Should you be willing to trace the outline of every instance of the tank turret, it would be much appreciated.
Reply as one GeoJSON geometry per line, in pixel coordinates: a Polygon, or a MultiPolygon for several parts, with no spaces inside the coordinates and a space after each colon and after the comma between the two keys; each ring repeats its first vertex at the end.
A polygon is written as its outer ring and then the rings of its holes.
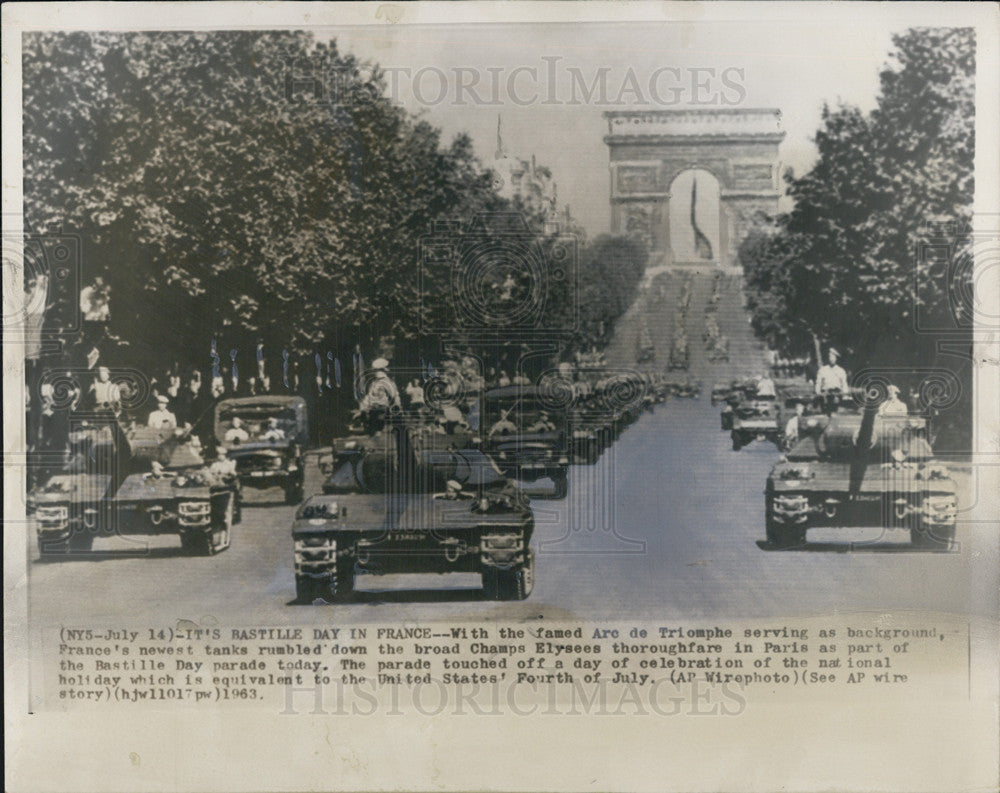
{"type": "Polygon", "coordinates": [[[829,415],[805,418],[797,441],[771,471],[765,490],[766,529],[768,541],[775,547],[803,546],[807,530],[814,527],[843,528],[869,526],[909,531],[913,545],[941,550],[950,549],[955,533],[958,505],[955,483],[946,467],[934,459],[933,452],[924,437],[926,425],[922,419],[905,416],[879,416],[879,404],[865,398],[860,414],[842,409],[829,415]]]}

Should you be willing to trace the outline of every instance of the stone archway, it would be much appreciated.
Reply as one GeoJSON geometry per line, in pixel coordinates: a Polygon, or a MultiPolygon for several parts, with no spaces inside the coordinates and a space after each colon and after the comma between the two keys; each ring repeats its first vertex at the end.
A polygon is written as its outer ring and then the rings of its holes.
{"type": "Polygon", "coordinates": [[[684,264],[673,256],[671,241],[671,187],[685,171],[707,171],[718,182],[720,214],[718,235],[719,249],[712,258],[721,267],[737,267],[737,249],[751,227],[765,217],[778,212],[778,147],[783,138],[780,110],[705,109],[699,110],[617,111],[605,112],[610,132],[604,139],[610,152],[612,232],[642,235],[651,249],[662,254],[666,263],[684,264]]]}

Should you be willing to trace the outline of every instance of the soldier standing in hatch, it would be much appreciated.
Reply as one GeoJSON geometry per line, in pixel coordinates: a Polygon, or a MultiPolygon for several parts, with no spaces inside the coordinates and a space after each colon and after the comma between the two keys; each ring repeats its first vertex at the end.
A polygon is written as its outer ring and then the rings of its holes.
{"type": "Polygon", "coordinates": [[[899,398],[900,390],[897,386],[890,384],[887,389],[888,393],[887,399],[880,405],[878,415],[883,416],[908,416],[908,409],[906,403],[899,398]]]}
{"type": "Polygon", "coordinates": [[[816,377],[815,393],[821,396],[833,392],[847,393],[849,389],[846,372],[837,362],[840,356],[839,352],[835,348],[831,347],[828,352],[828,364],[820,367],[816,377]]]}

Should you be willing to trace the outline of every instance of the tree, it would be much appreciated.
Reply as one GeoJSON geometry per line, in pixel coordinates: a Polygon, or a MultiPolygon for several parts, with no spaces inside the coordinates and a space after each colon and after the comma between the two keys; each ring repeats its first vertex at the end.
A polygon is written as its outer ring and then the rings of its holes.
{"type": "Polygon", "coordinates": [[[575,346],[582,350],[605,346],[612,336],[615,322],[624,314],[636,299],[648,258],[648,252],[643,242],[634,236],[600,235],[582,250],[580,258],[579,327],[575,346]]]}
{"type": "MultiPolygon", "coordinates": [[[[351,348],[388,334],[413,338],[422,318],[418,295],[418,243],[434,220],[499,208],[489,172],[477,162],[467,136],[442,146],[439,131],[390,103],[379,70],[301,32],[233,32],[199,33],[50,33],[26,35],[24,53],[25,218],[36,231],[61,229],[78,235],[83,243],[84,283],[103,277],[112,291],[111,333],[129,341],[132,362],[205,361],[213,335],[252,350],[255,337],[302,355],[333,340],[351,348]]],[[[424,284],[425,292],[447,295],[446,284],[424,284]]]]}
{"type": "Polygon", "coordinates": [[[795,209],[777,219],[774,232],[749,235],[740,251],[756,333],[790,355],[812,352],[814,338],[836,346],[851,356],[856,367],[877,361],[927,366],[935,357],[935,337],[915,331],[914,318],[917,311],[929,327],[954,326],[949,297],[949,260],[919,255],[929,235],[942,217],[961,230],[971,218],[973,191],[975,40],[971,29],[913,29],[894,37],[894,53],[880,76],[881,89],[877,108],[867,115],[852,106],[824,107],[816,142],[820,154],[812,171],[800,178],[785,178],[795,209]]]}

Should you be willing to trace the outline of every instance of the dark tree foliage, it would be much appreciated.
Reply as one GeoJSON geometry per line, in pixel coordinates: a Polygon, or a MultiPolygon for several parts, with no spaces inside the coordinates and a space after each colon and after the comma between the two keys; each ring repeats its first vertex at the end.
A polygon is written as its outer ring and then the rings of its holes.
{"type": "Polygon", "coordinates": [[[438,129],[412,117],[386,99],[378,71],[365,69],[352,57],[299,32],[219,32],[213,33],[37,34],[26,37],[24,60],[25,221],[36,231],[60,229],[78,235],[83,243],[84,283],[102,275],[112,290],[111,333],[129,340],[135,351],[171,349],[178,358],[204,357],[209,337],[264,338],[302,354],[332,338],[373,339],[389,333],[403,339],[414,334],[421,318],[417,279],[418,241],[436,218],[500,209],[489,174],[476,160],[467,136],[443,146],[438,129]],[[305,63],[317,81],[336,74],[336,100],[299,82],[290,92],[286,77],[300,73],[305,63]]]}
{"type": "Polygon", "coordinates": [[[958,250],[964,242],[955,234],[969,224],[973,199],[975,41],[970,29],[913,29],[894,37],[895,52],[880,76],[881,90],[877,108],[868,115],[851,106],[823,107],[822,126],[815,136],[820,155],[813,169],[803,177],[786,179],[794,210],[778,218],[773,233],[758,232],[745,239],[740,250],[755,331],[779,350],[794,355],[813,352],[820,343],[836,345],[856,367],[881,363],[927,365],[935,361],[936,337],[916,330],[918,313],[921,327],[947,328],[960,326],[953,314],[954,268],[957,257],[924,257],[929,241],[947,227],[958,250]]]}
{"type": "MultiPolygon", "coordinates": [[[[211,338],[217,339],[224,363],[235,346],[245,362],[260,339],[271,352],[285,348],[305,362],[330,349],[347,361],[358,344],[369,357],[390,339],[401,355],[414,358],[437,341],[418,338],[423,327],[439,327],[454,307],[450,266],[422,272],[419,246],[440,220],[467,224],[480,213],[522,211],[542,250],[552,247],[541,211],[499,198],[492,175],[475,157],[471,140],[463,135],[444,145],[439,130],[389,101],[379,70],[303,32],[236,31],[203,33],[43,33],[26,35],[24,51],[25,224],[40,234],[62,231],[80,238],[84,285],[100,277],[111,291],[109,333],[129,345],[118,353],[123,362],[142,367],[174,363],[205,366],[211,338]]],[[[607,331],[634,294],[638,258],[630,243],[601,242],[581,263],[585,298],[598,297],[580,346],[598,342],[599,319],[607,331]]],[[[552,290],[545,309],[568,323],[572,316],[569,291],[552,290]]],[[[48,324],[64,321],[54,313],[48,324]]]]}
{"type": "Polygon", "coordinates": [[[578,343],[581,349],[595,346],[601,347],[611,340],[616,320],[624,314],[636,299],[648,259],[648,252],[643,242],[635,236],[600,235],[582,249],[580,266],[579,306],[580,304],[578,343]]]}

